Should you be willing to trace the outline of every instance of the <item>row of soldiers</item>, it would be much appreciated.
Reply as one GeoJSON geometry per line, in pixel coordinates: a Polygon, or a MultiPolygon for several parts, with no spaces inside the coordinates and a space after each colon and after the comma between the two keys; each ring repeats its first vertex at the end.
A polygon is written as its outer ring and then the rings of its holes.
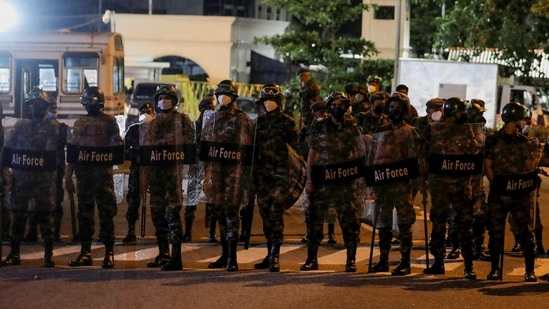
{"type": "MultiPolygon", "coordinates": [[[[297,129],[292,119],[281,112],[282,91],[277,84],[267,84],[262,88],[258,105],[263,111],[255,124],[234,103],[239,94],[236,84],[228,79],[218,85],[215,94],[220,110],[201,116],[200,134],[196,134],[193,122],[175,110],[178,101],[172,86],[160,86],[155,96],[156,115],[145,117],[138,127],[140,196],[150,193],[150,207],[159,247],[159,255],[150,265],[167,270],[182,270],[181,245],[183,237],[180,213],[184,201],[183,178],[202,174],[202,190],[218,221],[222,243],[222,255],[209,268],[226,268],[229,272],[238,270],[236,251],[240,225],[239,210],[246,201],[257,197],[269,254],[256,268],[280,271],[279,258],[283,235],[282,215],[292,188],[288,186],[289,171],[288,154],[292,149],[307,150],[305,191],[309,201],[307,216],[307,260],[301,267],[303,271],[318,269],[317,251],[321,240],[324,214],[330,206],[336,208],[347,252],[346,272],[356,272],[356,250],[359,242],[361,191],[370,186],[376,199],[375,227],[379,229],[381,258],[372,271],[388,271],[393,207],[397,209],[401,260],[392,275],[410,274],[411,227],[415,220],[412,198],[412,180],[419,176],[419,186],[425,195],[429,186],[432,204],[430,218],[433,223],[430,248],[436,262],[424,271],[429,274],[443,274],[447,217],[451,210],[456,212],[455,221],[458,227],[458,239],[465,262],[465,279],[475,279],[472,262],[473,177],[486,173],[491,185],[488,200],[491,221],[488,225],[492,266],[488,279],[501,278],[501,220],[511,210],[523,245],[526,267],[525,281],[535,281],[533,262],[534,239],[529,226],[529,208],[534,184],[531,178],[539,160],[536,142],[518,132],[527,113],[523,106],[512,102],[504,107],[502,115],[505,124],[502,130],[486,139],[483,122],[468,123],[466,101],[456,98],[431,100],[426,104],[443,110],[432,112],[424,133],[407,123],[410,107],[407,95],[401,92],[392,93],[375,92],[368,98],[373,108],[350,117],[351,100],[345,91],[334,91],[325,99],[327,116],[311,120],[307,127],[300,121],[302,141],[298,143],[297,129]],[[190,166],[185,177],[182,165],[190,166]],[[196,162],[205,162],[201,168],[196,162]]],[[[103,96],[100,88],[90,87],[82,95],[82,103],[89,114],[77,121],[67,141],[67,170],[65,184],[67,191],[78,194],[81,253],[70,266],[88,266],[92,264],[91,243],[94,231],[93,212],[97,203],[101,222],[99,236],[105,245],[104,269],[113,267],[114,226],[112,220],[116,212],[111,166],[123,160],[124,146],[114,118],[103,113],[103,96]],[[72,173],[76,171],[77,187],[72,182],[72,173]]],[[[43,180],[57,164],[58,124],[45,120],[44,98],[28,99],[32,119],[19,121],[4,151],[4,164],[14,171],[14,184],[38,189],[21,199],[15,189],[15,227],[11,250],[3,265],[20,264],[19,249],[22,234],[18,217],[25,217],[30,198],[43,206],[50,220],[51,202],[42,202],[43,197],[53,200],[50,190],[55,187],[51,179],[43,180]],[[26,138],[43,130],[49,138],[26,138]]],[[[44,266],[53,267],[51,241],[46,241],[44,266]]],[[[40,226],[47,237],[49,228],[46,223],[40,226]]],[[[187,188],[186,196],[195,194],[194,188],[187,188]]]]}
{"type": "MultiPolygon", "coordinates": [[[[350,146],[349,136],[361,135],[364,148],[362,155],[366,158],[365,185],[372,190],[375,201],[374,228],[379,228],[380,261],[368,268],[370,272],[388,271],[393,209],[396,209],[400,243],[401,261],[391,273],[396,276],[410,274],[411,225],[416,221],[412,201],[420,189],[426,205],[426,195],[430,192],[432,205],[429,215],[433,228],[428,246],[435,259],[434,264],[423,271],[427,274],[445,274],[444,259],[446,255],[446,229],[449,222],[454,245],[453,256],[460,247],[465,266],[464,278],[477,279],[472,265],[474,259],[490,260],[492,266],[487,280],[501,280],[503,260],[503,237],[506,217],[511,214],[513,231],[525,258],[525,282],[538,281],[534,271],[536,243],[541,244],[541,237],[535,238],[533,231],[535,196],[538,185],[537,166],[548,164],[546,148],[541,159],[538,140],[524,135],[522,131],[531,115],[520,103],[508,103],[502,110],[503,128],[492,135],[486,136],[483,100],[475,99],[468,102],[456,97],[447,99],[434,98],[426,102],[427,116],[413,117],[406,89],[390,94],[380,91],[370,93],[368,102],[360,105],[350,99],[348,91],[332,92],[325,101],[329,103],[340,99],[348,113],[343,119],[358,129],[325,143],[329,147],[343,147],[338,141],[344,141],[350,146]],[[489,231],[489,257],[483,253],[484,229],[489,231]],[[484,175],[489,183],[489,192],[486,198],[483,187],[484,175]],[[478,232],[473,236],[473,224],[478,232]]],[[[328,203],[330,193],[320,201],[315,198],[328,187],[329,178],[319,186],[307,187],[307,194],[312,197],[311,205],[327,203],[333,207],[337,205],[343,213],[358,207],[363,200],[354,203],[353,193],[361,197],[359,178],[346,183],[336,178],[339,186],[331,193],[336,198],[328,203]],[[347,202],[338,193],[345,189],[351,188],[351,201],[347,202]]],[[[310,134],[312,141],[330,134],[342,134],[344,125],[336,120],[340,111],[327,104],[330,119],[311,124],[311,130],[301,132],[310,134]]],[[[357,220],[352,216],[338,214],[348,250],[346,271],[354,271],[355,248],[346,231],[357,220]]],[[[319,241],[309,242],[309,256],[301,270],[317,269],[316,251],[319,241]]],[[[315,171],[315,158],[310,156],[314,144],[310,141],[304,149],[309,150],[309,171],[315,171]]],[[[334,170],[347,168],[349,165],[335,165],[331,170],[325,166],[329,161],[324,161],[322,171],[331,176],[334,170]]],[[[339,154],[340,160],[350,164],[353,150],[344,155],[339,154]]],[[[302,112],[309,106],[318,107],[311,100],[302,102],[302,112]]],[[[321,173],[310,177],[312,183],[323,178],[321,173]]],[[[303,85],[309,85],[307,93],[315,88],[309,78],[303,85]]],[[[310,219],[318,221],[321,216],[313,212],[310,219]]],[[[317,238],[322,239],[321,227],[316,232],[317,238]]],[[[308,237],[315,230],[308,228],[308,237]]]]}

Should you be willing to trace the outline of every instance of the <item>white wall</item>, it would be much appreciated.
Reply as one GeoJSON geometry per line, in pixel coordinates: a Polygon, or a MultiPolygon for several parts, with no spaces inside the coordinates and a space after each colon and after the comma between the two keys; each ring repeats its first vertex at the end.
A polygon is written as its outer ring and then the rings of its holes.
{"type": "Polygon", "coordinates": [[[281,21],[270,21],[244,18],[209,16],[115,14],[115,31],[121,33],[125,40],[126,56],[131,57],[149,57],[156,58],[164,56],[179,56],[192,60],[203,68],[210,77],[209,81],[215,83],[228,78],[232,78],[236,81],[245,83],[249,81],[249,68],[246,63],[250,60],[250,51],[253,50],[271,58],[276,58],[275,51],[269,46],[257,46],[253,44],[254,37],[265,36],[270,36],[284,32],[289,23],[281,21]]]}

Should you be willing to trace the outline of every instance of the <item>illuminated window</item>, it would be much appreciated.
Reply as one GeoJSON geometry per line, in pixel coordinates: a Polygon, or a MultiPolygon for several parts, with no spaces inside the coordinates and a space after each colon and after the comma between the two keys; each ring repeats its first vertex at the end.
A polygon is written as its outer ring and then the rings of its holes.
{"type": "Polygon", "coordinates": [[[72,53],[70,54],[65,54],[63,58],[64,66],[64,70],[63,91],[67,93],[82,93],[87,87],[94,86],[98,86],[99,55],[92,53],[72,53]]]}
{"type": "Polygon", "coordinates": [[[10,89],[10,69],[11,57],[8,55],[0,55],[0,93],[8,93],[10,89]]]}
{"type": "Polygon", "coordinates": [[[124,86],[124,66],[123,59],[121,58],[116,58],[114,59],[113,60],[113,76],[112,81],[113,93],[116,94],[123,92],[124,86]]]}
{"type": "Polygon", "coordinates": [[[55,69],[53,65],[47,64],[39,64],[39,87],[45,91],[52,92],[57,92],[57,79],[55,75],[55,69]]]}

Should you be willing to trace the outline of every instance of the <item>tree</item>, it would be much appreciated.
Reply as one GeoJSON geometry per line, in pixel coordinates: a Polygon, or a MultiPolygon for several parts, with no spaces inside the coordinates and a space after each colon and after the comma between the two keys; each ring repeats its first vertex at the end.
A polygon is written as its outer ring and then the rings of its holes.
{"type": "Polygon", "coordinates": [[[279,53],[286,62],[296,64],[313,64],[322,65],[326,68],[325,77],[317,80],[321,84],[323,89],[340,89],[346,84],[355,80],[357,74],[350,72],[349,68],[356,68],[358,60],[342,56],[345,55],[354,55],[360,58],[369,58],[378,53],[373,42],[348,36],[340,29],[345,25],[360,18],[363,11],[371,9],[371,5],[363,4],[361,0],[262,0],[262,3],[284,9],[292,18],[289,29],[286,33],[269,37],[260,37],[255,39],[255,43],[270,45],[279,53]]]}
{"type": "MultiPolygon", "coordinates": [[[[487,49],[493,49],[495,61],[505,64],[508,68],[507,74],[511,75],[518,71],[521,72],[520,79],[522,83],[532,83],[532,73],[540,73],[539,66],[542,57],[541,50],[548,50],[547,41],[549,37],[549,8],[545,0],[471,0],[469,1],[454,1],[452,8],[447,8],[446,15],[435,18],[438,26],[435,38],[435,48],[446,49],[452,47],[460,47],[471,48],[478,53],[487,49]]],[[[442,7],[446,0],[411,0],[417,4],[437,4],[442,7]]]]}

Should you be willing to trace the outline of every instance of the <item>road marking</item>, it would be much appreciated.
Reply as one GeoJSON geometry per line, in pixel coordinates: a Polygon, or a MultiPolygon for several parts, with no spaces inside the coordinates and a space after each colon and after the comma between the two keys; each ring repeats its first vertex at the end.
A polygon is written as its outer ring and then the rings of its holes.
{"type": "MultiPolygon", "coordinates": [[[[444,260],[444,264],[445,270],[450,271],[455,270],[461,267],[463,267],[463,259],[460,255],[460,258],[456,259],[446,259],[444,260]]],[[[426,255],[423,255],[411,261],[410,264],[416,267],[421,267],[425,268],[426,264],[426,255]]],[[[430,266],[432,266],[434,262],[434,258],[431,256],[429,256],[429,260],[430,266]]]]}
{"type": "MultiPolygon", "coordinates": [[[[79,253],[81,249],[81,245],[69,245],[71,246],[56,247],[55,246],[53,251],[54,257],[62,255],[69,254],[79,253]]],[[[42,259],[44,256],[44,252],[43,250],[39,250],[31,253],[21,254],[21,259],[24,260],[31,260],[42,259]]],[[[96,249],[104,247],[103,245],[92,245],[91,249],[93,250],[96,249]]]]}
{"type": "MultiPolygon", "coordinates": [[[[249,263],[260,260],[264,259],[267,254],[266,245],[255,246],[251,247],[247,250],[239,250],[237,253],[237,259],[239,263],[249,263]]],[[[280,251],[281,255],[303,247],[304,245],[287,244],[289,245],[282,245],[280,251]]],[[[213,262],[217,260],[220,255],[210,258],[197,261],[198,262],[213,262]]]]}
{"type": "MultiPolygon", "coordinates": [[[[341,249],[334,253],[323,256],[318,258],[318,264],[345,264],[346,262],[347,253],[346,249],[341,249]]],[[[358,262],[364,261],[369,259],[370,249],[369,247],[357,247],[356,260],[358,262]]],[[[379,254],[379,250],[374,250],[374,254],[373,257],[377,257],[379,254]]]]}
{"type": "MultiPolygon", "coordinates": [[[[534,268],[535,273],[539,276],[549,273],[549,260],[547,259],[536,259],[535,266],[535,270],[534,268]]],[[[525,273],[525,268],[523,265],[522,267],[518,267],[514,268],[511,272],[507,273],[504,273],[504,275],[510,275],[523,276],[525,273]]]]}

